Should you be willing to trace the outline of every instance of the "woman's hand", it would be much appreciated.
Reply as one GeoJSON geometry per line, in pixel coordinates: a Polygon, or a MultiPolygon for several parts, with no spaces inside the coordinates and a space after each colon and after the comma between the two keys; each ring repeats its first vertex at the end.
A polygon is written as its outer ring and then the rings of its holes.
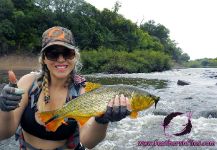
{"type": "Polygon", "coordinates": [[[6,84],[8,85],[5,85],[0,95],[0,110],[9,112],[10,111],[11,111],[17,108],[18,107],[19,107],[20,100],[22,99],[22,94],[24,93],[23,90],[16,88],[12,87],[10,84],[6,84]]]}
{"type": "Polygon", "coordinates": [[[107,107],[107,109],[104,115],[103,115],[99,117],[95,117],[96,122],[97,122],[101,124],[106,124],[110,122],[114,122],[119,121],[126,117],[126,116],[130,115],[130,104],[129,99],[122,94],[121,95],[121,96],[116,95],[116,97],[110,101],[107,107]]]}

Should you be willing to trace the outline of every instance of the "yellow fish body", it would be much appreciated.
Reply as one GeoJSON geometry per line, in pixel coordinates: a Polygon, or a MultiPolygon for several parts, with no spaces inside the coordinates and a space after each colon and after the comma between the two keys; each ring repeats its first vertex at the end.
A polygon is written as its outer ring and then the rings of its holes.
{"type": "Polygon", "coordinates": [[[65,123],[63,118],[73,118],[77,121],[82,125],[90,118],[94,116],[100,116],[105,113],[109,101],[117,95],[123,94],[124,96],[128,97],[130,102],[131,108],[131,118],[136,118],[137,116],[137,112],[143,110],[147,109],[155,103],[155,108],[158,101],[159,101],[159,97],[157,97],[143,90],[133,86],[121,85],[109,85],[107,86],[97,86],[97,89],[95,89],[89,92],[83,94],[67,103],[61,108],[55,111],[50,111],[42,112],[38,113],[38,118],[44,123],[45,123],[46,130],[55,132],[59,126],[63,123],[65,123]]]}

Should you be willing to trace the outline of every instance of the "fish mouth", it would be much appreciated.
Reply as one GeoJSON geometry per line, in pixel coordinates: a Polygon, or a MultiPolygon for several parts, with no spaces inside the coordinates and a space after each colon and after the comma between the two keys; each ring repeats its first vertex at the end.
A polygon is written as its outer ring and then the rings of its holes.
{"type": "Polygon", "coordinates": [[[157,104],[160,99],[160,97],[155,97],[154,104],[155,102],[155,110],[157,105],[157,104]]]}

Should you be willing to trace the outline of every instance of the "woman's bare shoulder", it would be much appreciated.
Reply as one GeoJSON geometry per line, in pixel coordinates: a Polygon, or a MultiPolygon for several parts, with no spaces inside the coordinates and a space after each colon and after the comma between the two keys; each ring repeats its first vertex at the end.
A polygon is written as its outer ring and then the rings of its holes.
{"type": "Polygon", "coordinates": [[[25,75],[20,78],[18,82],[18,87],[23,87],[21,88],[29,89],[29,88],[32,84],[35,79],[39,76],[39,73],[35,72],[31,72],[31,73],[25,75]]]}

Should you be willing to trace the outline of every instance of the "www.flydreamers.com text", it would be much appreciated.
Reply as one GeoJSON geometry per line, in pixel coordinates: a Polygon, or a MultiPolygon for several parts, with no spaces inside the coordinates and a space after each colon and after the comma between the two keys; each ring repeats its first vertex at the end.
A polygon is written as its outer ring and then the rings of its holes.
{"type": "Polygon", "coordinates": [[[200,141],[194,140],[190,140],[176,141],[166,140],[164,141],[138,141],[138,146],[215,146],[215,141],[206,141],[198,140],[200,141]]]}

